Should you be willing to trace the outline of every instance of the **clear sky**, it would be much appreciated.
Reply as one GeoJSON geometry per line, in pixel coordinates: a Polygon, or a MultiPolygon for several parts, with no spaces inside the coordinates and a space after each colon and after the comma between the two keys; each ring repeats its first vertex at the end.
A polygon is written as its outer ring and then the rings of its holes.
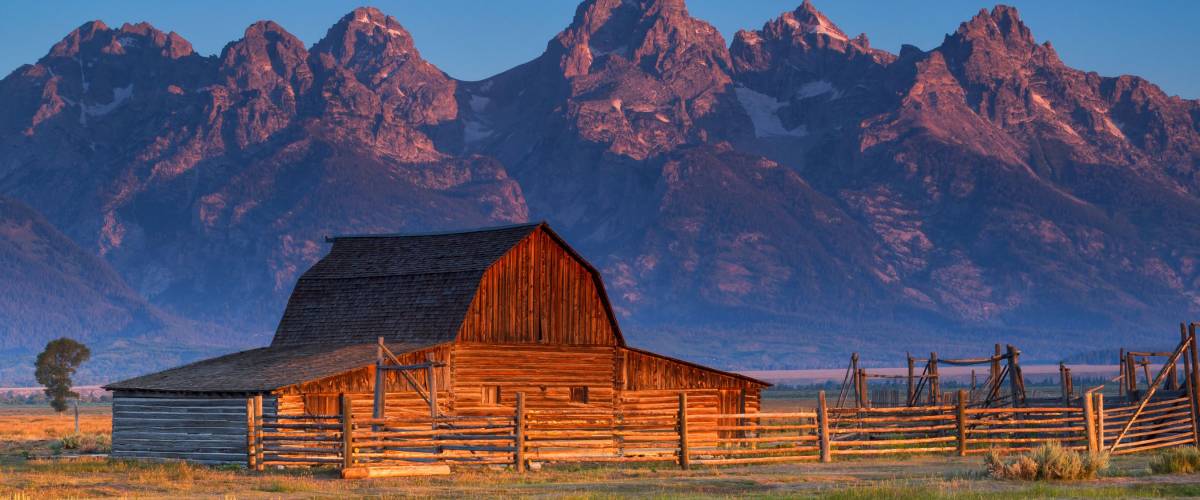
{"type": "MultiPolygon", "coordinates": [[[[576,0],[276,0],[254,1],[207,0],[193,2],[150,0],[95,1],[66,0],[62,1],[14,1],[3,4],[4,29],[0,31],[0,74],[6,75],[21,64],[34,62],[46,53],[50,46],[83,22],[97,18],[114,27],[124,22],[147,21],[164,31],[176,31],[189,40],[200,54],[217,54],[226,43],[240,38],[245,27],[258,19],[273,19],[309,45],[321,38],[329,26],[357,5],[373,5],[396,18],[412,33],[423,56],[457,79],[479,80],[539,55],[548,40],[570,22],[577,4],[576,0]]],[[[1136,74],[1155,82],[1171,94],[1200,99],[1200,2],[1189,0],[1128,1],[1124,0],[1010,0],[1039,41],[1050,40],[1068,65],[1106,75],[1136,74]]],[[[876,46],[896,53],[904,42],[929,50],[980,9],[993,4],[972,0],[816,0],[815,5],[851,36],[864,31],[876,46]]],[[[801,0],[689,0],[691,14],[714,24],[729,40],[738,29],[760,27],[763,22],[797,6],[801,0]]]]}

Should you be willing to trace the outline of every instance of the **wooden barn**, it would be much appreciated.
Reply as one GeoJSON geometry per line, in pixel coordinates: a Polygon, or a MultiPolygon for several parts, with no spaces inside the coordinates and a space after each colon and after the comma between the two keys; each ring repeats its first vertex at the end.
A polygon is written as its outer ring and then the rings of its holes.
{"type": "Polygon", "coordinates": [[[512,407],[519,392],[529,408],[574,408],[613,412],[670,406],[686,391],[688,412],[729,414],[758,412],[760,392],[768,383],[626,346],[598,271],[543,223],[440,234],[348,236],[333,238],[330,252],[299,278],[271,344],[107,385],[114,392],[112,457],[182,459],[214,463],[247,462],[247,398],[261,394],[264,412],[282,415],[323,415],[338,412],[341,394],[350,396],[354,417],[404,414],[475,415],[512,407]],[[404,370],[380,369],[383,353],[404,370]]]}

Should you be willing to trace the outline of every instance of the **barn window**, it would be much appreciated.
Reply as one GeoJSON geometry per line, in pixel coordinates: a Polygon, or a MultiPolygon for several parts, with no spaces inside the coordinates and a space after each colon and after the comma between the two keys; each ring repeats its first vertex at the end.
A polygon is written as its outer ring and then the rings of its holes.
{"type": "Polygon", "coordinates": [[[499,386],[483,386],[482,389],[481,400],[483,405],[496,406],[500,404],[501,400],[501,390],[499,386]]]}
{"type": "Polygon", "coordinates": [[[589,403],[588,387],[584,386],[578,386],[576,387],[571,387],[570,394],[570,402],[574,403],[585,404],[589,403]]]}

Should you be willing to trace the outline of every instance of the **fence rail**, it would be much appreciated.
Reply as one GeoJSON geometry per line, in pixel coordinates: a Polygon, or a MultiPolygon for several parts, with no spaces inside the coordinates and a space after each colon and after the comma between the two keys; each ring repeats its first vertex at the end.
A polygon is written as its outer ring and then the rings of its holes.
{"type": "Polygon", "coordinates": [[[998,408],[968,408],[969,395],[961,390],[953,405],[876,408],[829,408],[821,392],[816,410],[790,412],[718,414],[689,411],[685,392],[674,407],[626,411],[577,408],[527,409],[520,393],[516,409],[489,415],[431,417],[415,415],[357,419],[347,410],[335,415],[263,415],[260,401],[248,400],[247,458],[251,467],[261,470],[265,466],[339,464],[344,470],[378,467],[421,467],[463,464],[504,464],[523,470],[528,462],[670,462],[685,468],[692,466],[815,461],[834,461],[836,457],[931,453],[966,455],[997,449],[1008,452],[1027,450],[1043,442],[1058,442],[1070,449],[1135,453],[1198,442],[1191,395],[1170,394],[1144,403],[1105,407],[1102,396],[1088,393],[1080,406],[998,408]]]}

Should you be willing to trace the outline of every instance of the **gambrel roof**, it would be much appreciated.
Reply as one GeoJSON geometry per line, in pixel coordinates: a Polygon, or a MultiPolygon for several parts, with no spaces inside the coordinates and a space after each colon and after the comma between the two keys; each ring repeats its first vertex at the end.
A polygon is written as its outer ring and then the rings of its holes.
{"type": "Polygon", "coordinates": [[[461,232],[406,235],[371,235],[334,237],[331,251],[300,278],[290,299],[271,345],[276,346],[340,343],[371,343],[381,336],[388,342],[412,344],[435,344],[454,341],[486,270],[533,232],[541,229],[561,245],[589,271],[600,295],[619,343],[623,343],[598,271],[572,249],[543,222],[461,232]]]}
{"type": "Polygon", "coordinates": [[[301,276],[292,293],[271,345],[202,361],[168,370],[111,384],[105,388],[127,390],[209,392],[250,392],[267,391],[365,366],[375,361],[375,346],[380,336],[396,354],[454,341],[484,275],[495,262],[540,228],[590,272],[619,345],[625,345],[598,272],[543,222],[447,233],[339,236],[327,239],[333,244],[330,252],[301,276]]]}

